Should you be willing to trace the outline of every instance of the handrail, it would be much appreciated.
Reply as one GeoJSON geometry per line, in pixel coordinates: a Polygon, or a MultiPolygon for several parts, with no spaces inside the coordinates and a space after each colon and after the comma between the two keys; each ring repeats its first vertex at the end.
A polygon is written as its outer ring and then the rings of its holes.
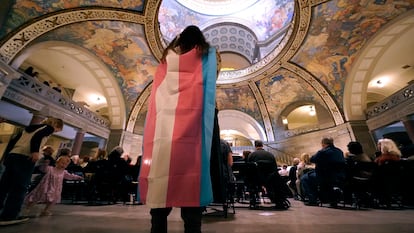
{"type": "Polygon", "coordinates": [[[38,80],[26,74],[21,73],[21,77],[13,80],[10,84],[10,88],[11,87],[22,94],[27,96],[27,93],[29,93],[40,101],[43,102],[54,103],[54,104],[71,112],[78,116],[83,118],[95,124],[105,128],[110,128],[110,121],[94,112],[93,112],[74,101],[60,94],[59,92],[44,84],[38,80]]]}
{"type": "Polygon", "coordinates": [[[392,108],[414,97],[414,81],[410,81],[408,85],[385,99],[366,109],[366,118],[369,119],[375,117],[392,108]]]}

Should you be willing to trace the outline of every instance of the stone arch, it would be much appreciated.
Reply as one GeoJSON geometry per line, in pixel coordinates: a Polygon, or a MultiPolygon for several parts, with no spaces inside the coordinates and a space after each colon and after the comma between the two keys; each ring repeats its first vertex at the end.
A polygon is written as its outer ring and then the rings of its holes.
{"type": "Polygon", "coordinates": [[[367,107],[367,93],[368,83],[371,79],[372,73],[378,62],[382,57],[385,51],[394,44],[394,42],[410,28],[414,28],[414,10],[412,10],[407,12],[386,27],[367,43],[365,47],[361,52],[352,69],[347,79],[344,90],[344,114],[347,121],[367,120],[366,119],[365,111],[367,107]]]}
{"type": "Polygon", "coordinates": [[[111,106],[108,110],[108,115],[111,122],[111,128],[116,129],[124,128],[126,120],[126,115],[125,104],[123,100],[122,93],[117,83],[115,78],[105,65],[94,55],[85,49],[70,43],[58,41],[50,41],[46,42],[42,42],[26,48],[19,53],[12,62],[11,66],[16,69],[28,58],[39,49],[47,49],[52,51],[57,54],[66,55],[74,63],[88,74],[83,76],[83,78],[94,78],[102,90],[107,101],[107,105],[111,106]]]}
{"type": "Polygon", "coordinates": [[[218,114],[219,124],[220,126],[220,130],[235,130],[243,134],[248,139],[253,141],[259,139],[265,141],[269,140],[268,139],[264,129],[262,127],[256,120],[247,114],[240,111],[234,110],[221,110],[218,114]]]}

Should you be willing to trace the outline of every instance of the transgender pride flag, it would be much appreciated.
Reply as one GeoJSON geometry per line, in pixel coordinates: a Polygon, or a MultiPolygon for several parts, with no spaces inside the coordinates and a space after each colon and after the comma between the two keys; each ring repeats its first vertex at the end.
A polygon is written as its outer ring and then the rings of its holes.
{"type": "Polygon", "coordinates": [[[158,68],[153,83],[144,131],[143,154],[139,179],[140,200],[151,208],[176,207],[187,207],[206,206],[212,202],[212,192],[210,174],[210,159],[215,103],[216,73],[217,65],[215,48],[210,48],[209,53],[200,58],[196,48],[184,54],[179,55],[171,51],[166,58],[166,63],[161,63],[158,68]]]}

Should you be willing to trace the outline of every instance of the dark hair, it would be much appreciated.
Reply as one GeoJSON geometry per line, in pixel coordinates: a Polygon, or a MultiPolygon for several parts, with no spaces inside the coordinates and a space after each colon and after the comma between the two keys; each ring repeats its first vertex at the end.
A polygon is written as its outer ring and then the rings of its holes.
{"type": "Polygon", "coordinates": [[[254,143],[255,147],[263,147],[263,142],[260,140],[255,140],[254,143]]]}
{"type": "Polygon", "coordinates": [[[355,141],[352,141],[348,143],[347,147],[349,152],[352,154],[356,155],[361,154],[363,153],[363,149],[361,144],[360,143],[355,141]]]}
{"type": "Polygon", "coordinates": [[[112,150],[108,155],[108,159],[111,160],[120,158],[121,156],[124,152],[123,148],[121,146],[117,146],[112,149],[112,150]]]}
{"type": "Polygon", "coordinates": [[[333,138],[329,137],[325,137],[322,139],[322,143],[329,146],[333,146],[334,145],[334,141],[333,138]]]}
{"type": "Polygon", "coordinates": [[[181,33],[181,34],[176,37],[172,40],[164,51],[162,56],[161,61],[165,62],[165,58],[168,53],[168,50],[173,48],[178,47],[180,48],[181,54],[185,53],[196,47],[197,47],[198,51],[202,54],[208,53],[208,50],[210,46],[208,42],[206,40],[202,32],[198,27],[194,25],[190,25],[185,28],[181,33]]]}
{"type": "Polygon", "coordinates": [[[70,156],[71,154],[71,149],[69,148],[62,148],[61,150],[60,148],[59,155],[58,154],[59,158],[61,156],[70,156]]]}

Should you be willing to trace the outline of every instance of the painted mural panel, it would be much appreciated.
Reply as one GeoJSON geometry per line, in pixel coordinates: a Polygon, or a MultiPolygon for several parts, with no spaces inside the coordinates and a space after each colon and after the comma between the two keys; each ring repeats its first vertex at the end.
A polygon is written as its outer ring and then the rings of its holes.
{"type": "Polygon", "coordinates": [[[300,50],[292,60],[306,69],[321,81],[338,101],[341,106],[343,105],[343,95],[346,78],[351,70],[353,63],[359,51],[376,32],[385,24],[410,9],[414,8],[414,0],[390,1],[333,0],[323,4],[319,5],[313,9],[312,21],[308,36],[300,50]]]}
{"type": "Polygon", "coordinates": [[[24,23],[39,16],[43,15],[60,10],[74,8],[78,7],[93,6],[99,6],[110,7],[133,10],[135,11],[142,12],[145,4],[145,0],[99,0],[101,1],[93,0],[24,0],[17,0],[9,13],[6,24],[0,30],[0,38],[4,36],[8,33],[20,26],[24,23]]]}
{"type": "Polygon", "coordinates": [[[251,90],[248,86],[243,86],[235,88],[218,88],[216,94],[216,98],[217,106],[219,110],[238,110],[243,112],[251,116],[264,128],[264,125],[262,117],[260,113],[259,108],[255,99],[254,95],[251,90]]]}
{"type": "Polygon", "coordinates": [[[276,123],[277,119],[282,111],[290,104],[295,102],[302,101],[314,103],[318,103],[323,106],[325,105],[322,99],[309,84],[299,77],[290,75],[289,73],[283,71],[276,75],[275,77],[258,81],[256,83],[261,92],[266,104],[272,124],[273,129],[276,129],[276,123]]]}
{"type": "Polygon", "coordinates": [[[63,41],[75,44],[85,48],[98,57],[112,72],[117,81],[124,96],[128,113],[138,97],[144,89],[153,79],[153,74],[155,73],[158,62],[153,57],[145,41],[145,37],[142,25],[135,24],[116,21],[100,21],[98,22],[84,22],[70,25],[50,32],[35,40],[33,43],[45,41],[63,41]]]}
{"type": "MultiPolygon", "coordinates": [[[[283,36],[285,32],[285,28],[289,25],[293,19],[294,13],[294,0],[272,0],[242,1],[235,7],[235,1],[216,1],[219,3],[208,3],[211,1],[205,1],[199,4],[191,1],[184,1],[166,0],[161,3],[158,17],[161,33],[167,42],[171,41],[177,35],[188,25],[198,25],[202,31],[212,25],[216,25],[221,23],[240,24],[250,29],[255,36],[254,40],[261,42],[261,57],[264,57],[272,51],[283,36]],[[268,43],[270,39],[275,43],[268,43]],[[191,9],[186,7],[192,7],[191,9]]],[[[220,33],[220,40],[225,40],[233,34],[223,29],[220,33]]],[[[218,41],[214,43],[213,38],[206,36],[207,41],[213,45],[217,45],[218,41]]]]}

